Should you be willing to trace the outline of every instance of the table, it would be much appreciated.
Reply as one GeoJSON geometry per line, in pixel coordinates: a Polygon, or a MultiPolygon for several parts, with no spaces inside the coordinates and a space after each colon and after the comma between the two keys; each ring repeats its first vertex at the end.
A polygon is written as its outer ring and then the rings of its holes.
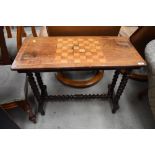
{"type": "Polygon", "coordinates": [[[32,37],[25,39],[25,40],[14,61],[12,65],[12,69],[21,73],[26,73],[28,77],[30,85],[37,100],[39,104],[38,111],[43,115],[45,114],[44,107],[44,101],[51,99],[71,99],[96,98],[109,99],[112,106],[112,113],[115,113],[119,107],[118,103],[120,98],[127,83],[128,79],[128,74],[134,69],[146,66],[146,63],[129,41],[126,37],[114,37],[78,36],[73,36],[71,37],[32,37]],[[77,70],[90,70],[96,70],[94,69],[102,70],[116,70],[111,83],[108,87],[108,91],[104,94],[86,94],[64,95],[48,95],[46,88],[41,77],[39,72],[52,72],[56,71],[77,70]],[[120,84],[115,94],[114,90],[115,86],[120,73],[121,68],[127,71],[123,75],[120,84]]]}
{"type": "Polygon", "coordinates": [[[0,107],[0,129],[19,129],[18,125],[14,122],[8,113],[0,107]]]}

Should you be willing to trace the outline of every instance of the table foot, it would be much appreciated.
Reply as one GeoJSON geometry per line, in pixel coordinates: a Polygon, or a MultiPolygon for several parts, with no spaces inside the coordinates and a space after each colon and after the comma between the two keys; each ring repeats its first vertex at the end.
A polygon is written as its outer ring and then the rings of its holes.
{"type": "Polygon", "coordinates": [[[41,115],[45,115],[44,104],[40,104],[39,109],[38,110],[41,115]]]}
{"type": "Polygon", "coordinates": [[[45,110],[41,111],[41,115],[45,115],[45,111],[43,111],[45,110]]]}
{"type": "Polygon", "coordinates": [[[114,115],[119,108],[119,105],[117,103],[116,105],[114,104],[113,103],[112,112],[114,115]]]}
{"type": "Polygon", "coordinates": [[[36,120],[36,116],[32,116],[28,118],[30,119],[29,120],[33,122],[34,123],[38,122],[36,120]]]}

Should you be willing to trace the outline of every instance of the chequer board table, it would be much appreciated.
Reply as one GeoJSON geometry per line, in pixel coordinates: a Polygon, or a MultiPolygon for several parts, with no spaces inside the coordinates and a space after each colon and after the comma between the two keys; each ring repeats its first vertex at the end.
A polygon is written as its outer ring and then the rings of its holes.
{"type": "Polygon", "coordinates": [[[112,37],[80,36],[76,37],[32,37],[26,38],[13,63],[11,69],[17,71],[21,73],[26,73],[31,87],[36,98],[39,104],[38,112],[39,112],[43,115],[45,114],[44,109],[44,101],[51,99],[75,99],[92,98],[96,98],[109,99],[112,106],[112,113],[115,113],[119,107],[118,103],[120,98],[127,83],[128,79],[128,75],[132,69],[135,69],[146,66],[146,63],[129,41],[127,38],[121,37],[112,37]],[[108,87],[108,90],[106,94],[86,94],[64,95],[48,95],[47,90],[47,86],[44,84],[40,74],[40,72],[50,72],[71,70],[91,70],[115,70],[115,73],[113,77],[112,82],[108,87]],[[125,69],[127,72],[123,75],[120,84],[115,94],[114,90],[121,69],[125,69]]]}

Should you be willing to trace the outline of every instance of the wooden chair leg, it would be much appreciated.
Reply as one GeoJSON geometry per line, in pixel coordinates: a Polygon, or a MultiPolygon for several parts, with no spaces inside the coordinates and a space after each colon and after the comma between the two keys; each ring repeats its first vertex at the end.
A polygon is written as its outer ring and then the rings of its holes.
{"type": "Polygon", "coordinates": [[[35,27],[36,26],[31,26],[31,30],[33,35],[33,37],[37,37],[37,33],[35,27]]]}
{"type": "Polygon", "coordinates": [[[12,38],[11,27],[9,26],[5,26],[7,32],[7,36],[8,38],[12,38]]]}
{"type": "Polygon", "coordinates": [[[34,123],[36,123],[36,116],[32,111],[32,107],[29,103],[28,101],[23,101],[21,105],[20,105],[23,110],[27,112],[29,116],[29,120],[33,122],[34,123]]]}
{"type": "Polygon", "coordinates": [[[24,27],[22,27],[22,37],[27,37],[27,35],[25,31],[24,27]]]}
{"type": "Polygon", "coordinates": [[[28,101],[24,100],[25,101],[17,101],[9,103],[7,103],[0,106],[6,110],[12,109],[18,107],[22,108],[22,109],[28,113],[29,119],[31,121],[35,123],[36,123],[36,115],[32,112],[32,108],[30,104],[29,105],[28,101]]]}

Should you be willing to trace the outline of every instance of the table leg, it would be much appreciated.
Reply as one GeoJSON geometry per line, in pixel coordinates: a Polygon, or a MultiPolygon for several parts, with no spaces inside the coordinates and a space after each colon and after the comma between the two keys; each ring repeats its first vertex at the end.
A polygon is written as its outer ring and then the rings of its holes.
{"type": "Polygon", "coordinates": [[[28,79],[33,92],[35,97],[36,97],[37,100],[39,104],[39,108],[38,110],[43,116],[45,113],[43,107],[43,101],[39,91],[38,87],[34,78],[33,73],[29,73],[31,72],[27,73],[28,79]]]}
{"type": "Polygon", "coordinates": [[[120,73],[119,70],[116,70],[113,77],[112,82],[108,87],[109,87],[108,90],[108,97],[112,99],[113,98],[114,90],[118,77],[120,73]]]}
{"type": "Polygon", "coordinates": [[[127,83],[128,79],[128,73],[126,73],[122,75],[122,78],[119,86],[115,96],[114,96],[113,100],[113,104],[112,113],[114,113],[119,109],[119,105],[118,102],[120,98],[120,97],[122,94],[127,83]]]}
{"type": "Polygon", "coordinates": [[[46,85],[43,84],[42,78],[40,74],[41,73],[35,73],[36,78],[41,91],[41,95],[42,97],[43,98],[47,96],[48,96],[47,89],[46,85]]]}

